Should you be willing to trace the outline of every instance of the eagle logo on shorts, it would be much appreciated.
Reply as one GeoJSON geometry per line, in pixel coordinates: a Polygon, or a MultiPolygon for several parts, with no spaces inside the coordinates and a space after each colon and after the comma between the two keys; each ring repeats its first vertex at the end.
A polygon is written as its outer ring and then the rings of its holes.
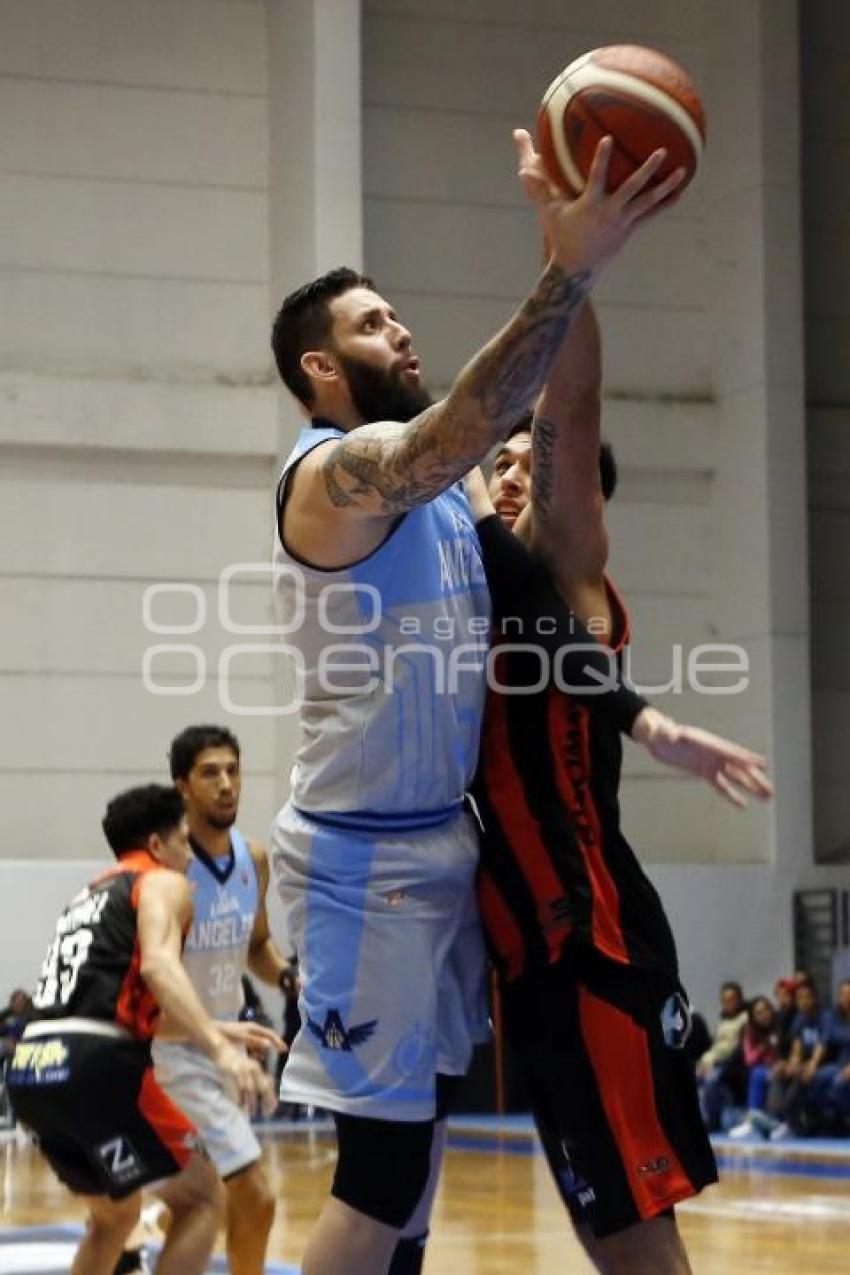
{"type": "Polygon", "coordinates": [[[673,1049],[682,1049],[690,1036],[692,1023],[692,1012],[690,1006],[681,993],[676,992],[667,999],[661,1011],[661,1021],[663,1037],[666,1045],[673,1049]]]}
{"type": "Polygon", "coordinates": [[[334,1009],[327,1012],[323,1027],[307,1016],[307,1027],[325,1049],[348,1052],[369,1040],[374,1033],[378,1020],[371,1020],[346,1029],[338,1010],[334,1009]]]}

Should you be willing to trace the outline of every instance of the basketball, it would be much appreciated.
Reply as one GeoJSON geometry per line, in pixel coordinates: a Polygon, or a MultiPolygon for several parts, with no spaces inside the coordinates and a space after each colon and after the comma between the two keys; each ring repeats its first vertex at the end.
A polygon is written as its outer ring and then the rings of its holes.
{"type": "Polygon", "coordinates": [[[679,166],[687,171],[677,195],[690,183],[699,166],[706,138],[705,112],[695,86],[686,72],[664,54],[640,46],[620,45],[593,49],[567,66],[551,83],[543,98],[537,119],[538,147],[549,179],[568,194],[582,193],[598,142],[607,134],[615,140],[608,171],[608,189],[615,189],[658,148],[665,147],[668,155],[652,181],[657,184],[679,166]]]}

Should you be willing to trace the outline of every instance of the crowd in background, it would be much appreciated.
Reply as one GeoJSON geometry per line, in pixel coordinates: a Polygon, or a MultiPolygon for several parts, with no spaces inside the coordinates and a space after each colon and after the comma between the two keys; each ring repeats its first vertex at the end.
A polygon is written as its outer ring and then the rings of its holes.
{"type": "MultiPolygon", "coordinates": [[[[728,981],[721,986],[719,1016],[713,1040],[703,1019],[696,1014],[689,1049],[697,1070],[704,1119],[709,1130],[740,1138],[828,1135],[850,1137],[850,979],[840,982],[833,1007],[822,1007],[814,984],[804,972],[776,981],[773,999],[761,994],[748,1001],[739,982],[728,981]]],[[[0,1014],[0,1068],[13,1051],[32,1013],[32,998],[22,989],[15,989],[0,1014]]],[[[261,1000],[251,982],[245,978],[245,1017],[272,1025],[261,1000]]],[[[285,999],[284,1037],[289,1044],[298,1029],[296,987],[285,999]]],[[[302,1110],[283,1109],[277,1115],[298,1119],[302,1110]]],[[[285,1059],[278,1060],[278,1079],[285,1059]]]]}
{"type": "Polygon", "coordinates": [[[726,1132],[733,1138],[781,1138],[787,1136],[850,1136],[850,979],[840,982],[833,1007],[823,1008],[812,980],[802,972],[776,982],[773,1000],[762,994],[747,1002],[740,984],[728,981],[721,988],[720,1014],[714,1039],[696,1060],[704,1120],[711,1132],[726,1132]]]}

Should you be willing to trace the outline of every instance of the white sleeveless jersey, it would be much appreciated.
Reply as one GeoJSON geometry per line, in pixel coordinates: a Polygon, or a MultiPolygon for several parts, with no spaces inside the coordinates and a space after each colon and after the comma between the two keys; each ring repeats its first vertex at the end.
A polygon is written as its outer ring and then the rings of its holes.
{"type": "Polygon", "coordinates": [[[243,1006],[241,978],[246,969],[248,949],[258,906],[258,884],[255,864],[244,837],[233,827],[231,834],[232,857],[214,859],[195,848],[195,855],[187,874],[190,884],[194,886],[193,896],[194,918],[184,947],[183,962],[195,989],[210,1016],[217,1020],[236,1021],[243,1006]]]}
{"type": "MultiPolygon", "coordinates": [[[[286,646],[295,662],[301,696],[301,739],[292,774],[292,803],[313,817],[339,816],[348,827],[424,827],[441,822],[458,808],[475,770],[485,691],[484,671],[489,637],[490,606],[479,544],[467,498],[458,484],[431,501],[407,513],[380,547],[361,562],[341,570],[319,570],[297,561],[281,542],[279,528],[275,540],[275,583],[286,646]]],[[[284,467],[278,490],[280,503],[291,468],[318,444],[345,436],[340,430],[320,422],[304,429],[284,467]]]]}

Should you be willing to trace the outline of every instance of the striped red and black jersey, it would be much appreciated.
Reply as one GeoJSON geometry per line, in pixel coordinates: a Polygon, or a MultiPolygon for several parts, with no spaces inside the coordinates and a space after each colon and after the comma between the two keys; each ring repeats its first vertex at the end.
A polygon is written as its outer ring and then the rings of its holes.
{"type": "Polygon", "coordinates": [[[123,855],[116,864],[77,894],[66,906],[58,920],[54,937],[48,947],[34,999],[36,1019],[85,1018],[118,1025],[140,1040],[150,1040],[160,1011],[157,1002],[140,975],[141,956],[138,938],[137,911],[142,880],[148,872],[161,869],[161,865],[143,850],[123,855]]]}
{"type": "MultiPolygon", "coordinates": [[[[539,659],[514,647],[495,655],[496,684],[515,693],[488,689],[479,761],[473,792],[483,825],[478,891],[480,912],[493,957],[507,979],[557,960],[569,944],[590,945],[615,962],[677,973],[676,945],[660,899],[620,829],[619,789],[622,761],[621,734],[614,721],[551,684],[542,690],[524,693],[539,683],[539,659]]],[[[617,663],[629,639],[629,620],[621,597],[608,581],[617,663]]]]}

